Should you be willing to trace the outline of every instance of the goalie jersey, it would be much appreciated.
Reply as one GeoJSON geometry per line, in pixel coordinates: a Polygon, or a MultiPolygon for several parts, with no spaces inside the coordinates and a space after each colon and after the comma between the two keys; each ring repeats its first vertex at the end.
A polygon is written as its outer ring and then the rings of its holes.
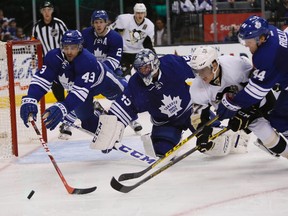
{"type": "Polygon", "coordinates": [[[187,56],[182,57],[174,55],[166,55],[158,59],[160,63],[158,80],[151,83],[150,85],[146,86],[138,73],[133,74],[129,81],[127,86],[121,96],[114,101],[109,111],[111,113],[117,116],[117,118],[127,126],[129,122],[136,119],[137,113],[148,111],[151,116],[152,123],[157,126],[168,124],[177,127],[182,128],[190,117],[191,113],[191,100],[189,90],[189,86],[186,82],[187,80],[195,77],[189,64],[191,57],[187,56]]]}
{"type": "Polygon", "coordinates": [[[102,62],[112,70],[114,71],[120,65],[120,61],[122,56],[123,48],[123,42],[122,38],[116,31],[109,29],[106,34],[106,35],[102,37],[98,36],[94,30],[95,29],[91,26],[92,27],[88,27],[82,31],[82,33],[84,40],[83,47],[87,49],[89,51],[94,54],[98,61],[102,62]]]}
{"type": "Polygon", "coordinates": [[[84,48],[72,62],[68,62],[65,58],[59,47],[48,52],[44,60],[44,63],[41,69],[37,71],[33,77],[27,94],[38,101],[49,91],[54,81],[60,83],[69,93],[63,102],[66,107],[68,112],[70,112],[85,102],[88,96],[92,103],[94,95],[102,94],[107,97],[118,96],[124,89],[124,88],[120,81],[115,77],[113,73],[108,67],[96,60],[95,56],[85,49],[84,48]]]}
{"type": "Polygon", "coordinates": [[[135,54],[139,52],[139,50],[143,49],[143,43],[146,37],[149,37],[153,45],[154,43],[154,25],[149,19],[145,18],[143,22],[139,25],[138,26],[136,22],[134,19],[134,15],[132,14],[123,14],[118,16],[115,22],[111,24],[111,28],[114,29],[123,30],[122,34],[124,46],[123,49],[125,53],[133,53],[135,54]]]}

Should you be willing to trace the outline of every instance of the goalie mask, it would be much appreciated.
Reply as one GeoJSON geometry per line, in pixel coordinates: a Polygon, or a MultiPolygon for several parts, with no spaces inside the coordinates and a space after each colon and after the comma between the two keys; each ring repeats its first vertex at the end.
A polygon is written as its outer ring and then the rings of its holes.
{"type": "Polygon", "coordinates": [[[149,85],[152,83],[153,77],[158,71],[159,70],[160,62],[157,56],[152,50],[148,49],[142,49],[136,56],[133,65],[136,71],[143,80],[143,81],[147,87],[149,85]]]}
{"type": "Polygon", "coordinates": [[[208,46],[204,46],[206,47],[200,47],[195,50],[192,56],[190,63],[190,65],[194,73],[202,78],[202,79],[212,73],[214,74],[214,78],[216,77],[216,73],[219,67],[218,56],[216,49],[213,49],[215,48],[208,46]],[[216,69],[213,68],[213,63],[216,62],[217,62],[218,65],[216,69]]]}

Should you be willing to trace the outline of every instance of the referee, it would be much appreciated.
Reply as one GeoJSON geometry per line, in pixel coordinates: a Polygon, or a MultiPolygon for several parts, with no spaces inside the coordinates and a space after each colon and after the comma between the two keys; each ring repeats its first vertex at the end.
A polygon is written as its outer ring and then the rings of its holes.
{"type": "MultiPolygon", "coordinates": [[[[54,8],[53,4],[48,1],[44,1],[40,7],[40,11],[42,18],[34,24],[32,31],[32,38],[40,40],[42,44],[43,49],[43,53],[44,59],[47,52],[52,49],[59,48],[60,46],[61,39],[63,35],[68,29],[63,21],[53,16],[54,8]]],[[[65,100],[64,89],[60,83],[54,82],[52,86],[52,91],[57,101],[60,102],[65,100]]],[[[61,137],[61,134],[67,134],[71,136],[72,134],[69,128],[64,128],[64,125],[60,125],[60,133],[59,138],[65,139],[67,138],[61,137]]]]}

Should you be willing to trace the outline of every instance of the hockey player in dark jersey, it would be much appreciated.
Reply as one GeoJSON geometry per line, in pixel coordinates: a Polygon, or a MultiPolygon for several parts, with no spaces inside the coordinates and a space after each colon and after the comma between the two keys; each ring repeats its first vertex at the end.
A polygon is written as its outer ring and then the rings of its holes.
{"type": "Polygon", "coordinates": [[[239,30],[239,39],[242,44],[249,48],[252,55],[253,64],[256,69],[254,72],[247,85],[232,98],[225,94],[218,108],[217,113],[221,119],[232,118],[238,110],[242,108],[247,108],[261,101],[276,84],[280,86],[281,91],[273,109],[269,114],[267,118],[270,122],[271,126],[279,132],[274,136],[270,137],[266,143],[263,143],[269,150],[284,157],[288,158],[288,148],[287,141],[283,135],[288,135],[288,51],[288,35],[279,29],[271,25],[263,18],[256,16],[251,16],[244,21],[239,30]]]}
{"type": "MultiPolygon", "coordinates": [[[[151,136],[152,144],[157,155],[163,155],[172,148],[180,141],[182,132],[187,129],[194,130],[190,120],[192,104],[187,81],[195,77],[189,65],[190,60],[190,56],[186,56],[166,55],[160,58],[150,49],[142,49],[136,56],[133,66],[134,66],[137,72],[131,77],[122,95],[115,100],[108,112],[117,117],[118,121],[126,127],[131,120],[135,119],[138,113],[149,111],[153,125],[151,136]]],[[[119,135],[115,140],[109,132],[109,126],[105,134],[105,124],[102,124],[103,128],[102,127],[96,141],[96,145],[105,145],[111,149],[115,142],[119,141],[119,135]]]]}
{"type": "Polygon", "coordinates": [[[61,40],[61,48],[57,48],[52,50],[47,53],[42,68],[35,73],[28,90],[28,94],[22,98],[22,103],[20,113],[22,119],[25,125],[28,126],[28,119],[31,114],[36,121],[36,116],[38,112],[37,103],[51,88],[53,81],[59,82],[69,92],[64,101],[55,103],[51,107],[47,108],[43,115],[44,123],[48,129],[53,130],[61,121],[70,122],[69,113],[74,110],[77,116],[81,121],[82,127],[94,133],[97,127],[99,118],[94,114],[93,99],[95,95],[101,94],[112,100],[116,99],[124,89],[124,87],[111,70],[104,64],[96,60],[95,56],[82,47],[83,42],[83,38],[80,32],[76,30],[67,30],[61,40]]]}
{"type": "MultiPolygon", "coordinates": [[[[118,76],[122,76],[122,72],[120,68],[120,62],[122,57],[123,49],[123,40],[119,33],[107,27],[109,19],[107,12],[103,10],[95,10],[91,16],[91,26],[83,30],[82,33],[84,40],[83,47],[95,55],[98,61],[102,62],[104,64],[117,74],[118,76]]],[[[142,127],[137,121],[133,121],[129,124],[135,132],[141,131],[142,127]]]]}

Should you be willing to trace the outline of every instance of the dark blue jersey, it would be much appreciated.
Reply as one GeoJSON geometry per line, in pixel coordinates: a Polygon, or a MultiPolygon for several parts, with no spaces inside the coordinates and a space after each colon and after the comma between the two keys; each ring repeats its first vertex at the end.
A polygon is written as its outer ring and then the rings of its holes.
{"type": "Polygon", "coordinates": [[[116,78],[108,67],[96,60],[95,56],[85,49],[71,62],[68,62],[59,48],[50,51],[46,54],[42,68],[35,73],[28,90],[28,95],[38,100],[39,101],[50,89],[54,81],[59,82],[69,93],[63,102],[69,112],[73,110],[85,102],[88,96],[102,94],[111,96],[116,95],[122,92],[124,88],[120,81],[116,78]]]}
{"type": "Polygon", "coordinates": [[[93,27],[88,27],[82,31],[83,39],[84,37],[84,42],[83,46],[89,51],[95,55],[98,61],[100,61],[108,66],[113,71],[120,65],[120,61],[122,56],[123,48],[123,40],[120,34],[113,30],[109,29],[105,36],[101,37],[96,34],[93,27]]]}
{"type": "Polygon", "coordinates": [[[160,63],[158,80],[147,86],[144,83],[141,77],[136,73],[131,77],[128,83],[128,87],[124,91],[122,95],[112,104],[110,112],[114,114],[126,125],[132,120],[136,119],[137,113],[148,111],[151,116],[152,122],[156,126],[167,124],[181,127],[191,115],[191,98],[189,92],[189,85],[185,82],[187,79],[194,78],[194,75],[189,64],[190,60],[190,56],[181,57],[174,55],[166,55],[163,57],[159,58],[160,63]]]}
{"type": "Polygon", "coordinates": [[[288,86],[288,34],[280,30],[275,27],[270,25],[269,27],[270,31],[270,35],[267,40],[267,41],[260,45],[257,50],[253,55],[253,63],[256,70],[255,70],[246,87],[236,95],[233,101],[238,105],[243,108],[247,108],[263,99],[270,90],[276,83],[280,84],[282,89],[286,89],[288,86]]]}

